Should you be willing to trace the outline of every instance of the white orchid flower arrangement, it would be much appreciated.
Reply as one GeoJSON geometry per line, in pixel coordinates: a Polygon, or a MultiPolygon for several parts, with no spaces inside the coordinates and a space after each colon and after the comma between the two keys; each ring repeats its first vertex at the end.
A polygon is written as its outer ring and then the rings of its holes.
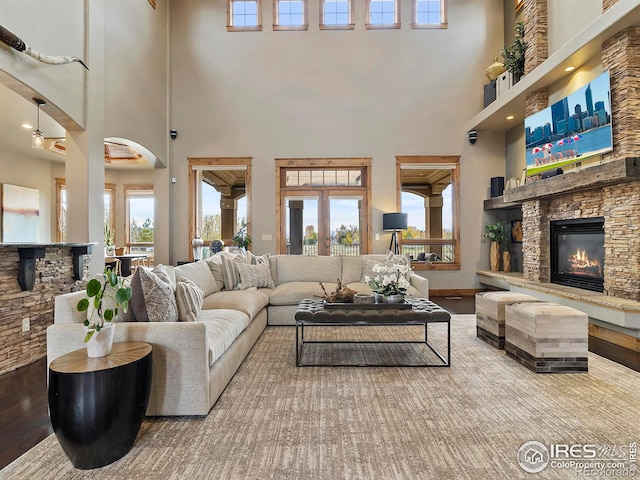
{"type": "Polygon", "coordinates": [[[385,295],[385,296],[392,295],[405,294],[411,283],[406,278],[411,269],[410,265],[396,264],[382,264],[380,263],[373,266],[372,271],[378,274],[372,277],[366,276],[364,278],[365,282],[369,285],[373,292],[385,295]]]}

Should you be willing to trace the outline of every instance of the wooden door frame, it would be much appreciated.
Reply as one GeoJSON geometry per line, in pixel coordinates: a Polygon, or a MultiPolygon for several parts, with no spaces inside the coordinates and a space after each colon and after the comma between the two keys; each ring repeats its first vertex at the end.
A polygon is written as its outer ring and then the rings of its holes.
{"type": "Polygon", "coordinates": [[[276,254],[286,254],[286,239],[282,232],[282,228],[285,224],[286,218],[283,206],[284,196],[290,192],[316,191],[320,189],[335,190],[348,190],[353,189],[352,194],[358,189],[363,199],[364,204],[362,210],[366,215],[366,231],[361,232],[361,254],[369,253],[372,237],[371,174],[371,158],[357,157],[359,158],[309,158],[275,159],[276,181],[276,254]],[[294,169],[305,169],[314,170],[335,168],[340,169],[363,169],[363,176],[360,187],[329,186],[325,187],[285,187],[283,175],[287,168],[294,169]]]}

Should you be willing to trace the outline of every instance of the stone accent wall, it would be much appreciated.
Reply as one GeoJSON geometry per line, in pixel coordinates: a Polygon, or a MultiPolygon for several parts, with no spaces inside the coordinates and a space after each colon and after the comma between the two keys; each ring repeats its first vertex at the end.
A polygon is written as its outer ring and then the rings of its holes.
{"type": "Polygon", "coordinates": [[[523,202],[523,277],[527,280],[541,282],[550,282],[550,222],[556,220],[601,217],[605,217],[605,240],[604,293],[614,297],[640,301],[640,278],[637,267],[640,263],[640,181],[632,183],[579,192],[531,201],[523,202]]]}
{"type": "Polygon", "coordinates": [[[607,10],[612,6],[618,2],[620,0],[603,0],[602,3],[603,12],[607,10]]]}
{"type": "Polygon", "coordinates": [[[634,182],[629,184],[607,187],[603,189],[603,211],[605,219],[605,264],[604,268],[605,284],[605,293],[611,296],[633,300],[640,301],[640,273],[638,267],[640,263],[640,182],[634,182]]]}
{"type": "Polygon", "coordinates": [[[524,5],[524,14],[525,32],[524,39],[527,45],[525,52],[525,75],[532,71],[548,57],[548,45],[547,32],[548,28],[547,7],[547,0],[525,0],[524,5]]]}
{"type": "Polygon", "coordinates": [[[542,88],[544,89],[539,89],[526,96],[525,116],[528,116],[538,112],[549,106],[548,88],[542,88]]]}
{"type": "MultiPolygon", "coordinates": [[[[76,291],[84,287],[84,283],[73,279],[73,268],[71,247],[49,247],[45,249],[45,257],[36,261],[36,281],[33,291],[22,291],[17,281],[18,275],[19,254],[17,248],[3,247],[0,250],[0,374],[14,370],[46,356],[46,328],[53,323],[54,297],[60,294],[76,291]],[[22,333],[22,320],[29,318],[30,330],[22,333]]],[[[85,279],[88,274],[88,256],[85,256],[85,279]]]]}
{"type": "Polygon", "coordinates": [[[604,42],[602,46],[602,60],[603,70],[610,70],[611,90],[612,127],[615,151],[605,156],[604,160],[633,157],[640,155],[640,104],[640,27],[631,27],[604,42]]]}

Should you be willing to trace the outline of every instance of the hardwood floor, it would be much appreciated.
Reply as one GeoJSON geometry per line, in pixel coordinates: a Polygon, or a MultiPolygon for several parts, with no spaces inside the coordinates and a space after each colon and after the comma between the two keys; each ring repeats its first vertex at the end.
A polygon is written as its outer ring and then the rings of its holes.
{"type": "Polygon", "coordinates": [[[0,376],[0,468],[4,467],[45,438],[53,432],[48,414],[46,357],[37,362],[0,376]]]}
{"type": "MultiPolygon", "coordinates": [[[[48,415],[48,405],[46,383],[46,359],[42,359],[30,365],[0,376],[0,470],[53,432],[48,415]]],[[[591,351],[640,372],[640,353],[634,353],[607,342],[589,337],[589,347],[591,351]]],[[[434,297],[429,298],[453,314],[475,314],[475,300],[474,296],[450,297],[434,297]]]]}

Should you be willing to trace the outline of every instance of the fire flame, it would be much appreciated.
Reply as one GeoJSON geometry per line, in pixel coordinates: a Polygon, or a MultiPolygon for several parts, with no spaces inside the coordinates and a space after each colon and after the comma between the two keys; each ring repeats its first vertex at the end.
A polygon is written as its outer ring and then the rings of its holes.
{"type": "Polygon", "coordinates": [[[585,250],[578,249],[575,254],[570,257],[569,261],[571,268],[571,273],[602,276],[602,271],[600,263],[595,260],[590,260],[585,250]]]}

